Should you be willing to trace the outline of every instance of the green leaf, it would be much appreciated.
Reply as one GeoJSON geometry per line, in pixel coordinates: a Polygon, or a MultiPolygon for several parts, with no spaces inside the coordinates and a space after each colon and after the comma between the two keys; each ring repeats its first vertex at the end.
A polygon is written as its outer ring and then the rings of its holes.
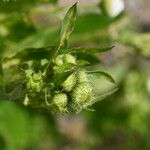
{"type": "Polygon", "coordinates": [[[111,50],[113,50],[111,49],[115,47],[113,46],[109,47],[99,48],[76,48],[71,50],[73,51],[85,53],[96,53],[103,52],[111,50]]]}
{"type": "Polygon", "coordinates": [[[76,65],[72,63],[68,63],[64,64],[60,66],[56,66],[55,70],[57,74],[58,73],[61,73],[66,71],[70,71],[69,70],[74,68],[76,65]]]}
{"type": "Polygon", "coordinates": [[[103,76],[104,77],[109,81],[113,83],[116,83],[112,76],[105,72],[101,71],[88,71],[87,73],[90,75],[97,77],[99,77],[103,76]]]}
{"type": "Polygon", "coordinates": [[[77,62],[77,66],[85,66],[90,64],[88,61],[84,60],[77,60],[76,64],[77,62]]]}
{"type": "Polygon", "coordinates": [[[99,96],[96,96],[96,98],[92,103],[91,105],[97,102],[102,100],[116,92],[118,89],[118,87],[117,87],[113,89],[112,90],[105,93],[99,96]]]}
{"type": "Polygon", "coordinates": [[[58,86],[62,84],[73,72],[72,70],[58,74],[56,74],[54,82],[55,85],[58,86]]]}
{"type": "Polygon", "coordinates": [[[92,55],[93,54],[81,53],[83,52],[79,52],[75,53],[77,60],[83,60],[89,62],[91,64],[96,64],[100,62],[100,61],[97,57],[92,55]]]}
{"type": "Polygon", "coordinates": [[[56,51],[56,55],[58,52],[61,53],[61,49],[63,49],[67,50],[68,46],[68,42],[70,34],[71,34],[74,29],[76,19],[77,9],[77,3],[75,3],[68,11],[66,15],[63,20],[61,31],[59,44],[57,49],[56,51]]]}
{"type": "Polygon", "coordinates": [[[58,65],[55,69],[54,85],[55,84],[57,86],[61,85],[74,71],[76,66],[76,64],[68,63],[66,64],[64,64],[59,67],[58,65]]]}
{"type": "Polygon", "coordinates": [[[48,46],[50,47],[36,48],[30,48],[23,50],[19,52],[14,56],[11,58],[9,59],[12,59],[17,58],[23,60],[21,61],[35,60],[39,60],[44,58],[45,59],[50,59],[53,53],[53,50],[56,48],[53,46],[48,46]]]}

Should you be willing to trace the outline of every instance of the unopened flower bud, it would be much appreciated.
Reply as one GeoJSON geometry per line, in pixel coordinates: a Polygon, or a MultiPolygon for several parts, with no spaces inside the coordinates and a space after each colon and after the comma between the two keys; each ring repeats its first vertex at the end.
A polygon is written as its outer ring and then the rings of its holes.
{"type": "Polygon", "coordinates": [[[83,83],[78,84],[74,89],[72,93],[72,100],[74,104],[79,104],[83,105],[91,101],[92,97],[92,88],[91,84],[86,82],[81,82],[83,83]]]}
{"type": "Polygon", "coordinates": [[[75,64],[76,62],[76,61],[75,57],[69,54],[65,54],[63,55],[59,55],[54,59],[54,63],[56,66],[60,66],[66,63],[70,63],[75,64]]]}
{"type": "Polygon", "coordinates": [[[26,95],[24,100],[23,103],[25,106],[29,105],[29,99],[27,95],[26,95]]]}
{"type": "Polygon", "coordinates": [[[54,64],[57,66],[59,66],[63,65],[63,55],[61,55],[57,56],[54,60],[54,64]]]}
{"type": "Polygon", "coordinates": [[[57,107],[62,108],[66,107],[67,103],[67,95],[63,93],[59,93],[55,95],[54,96],[52,101],[57,107]]]}
{"type": "Polygon", "coordinates": [[[64,63],[69,63],[76,64],[76,60],[75,57],[69,54],[65,54],[63,58],[64,59],[64,63]]]}
{"type": "Polygon", "coordinates": [[[81,70],[82,71],[77,72],[77,82],[80,83],[85,82],[89,82],[87,75],[85,71],[81,70]]]}

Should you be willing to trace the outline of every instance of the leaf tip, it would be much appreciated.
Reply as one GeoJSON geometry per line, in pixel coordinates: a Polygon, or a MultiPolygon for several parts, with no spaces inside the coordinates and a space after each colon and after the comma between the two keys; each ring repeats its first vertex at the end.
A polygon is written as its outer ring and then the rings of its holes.
{"type": "Polygon", "coordinates": [[[76,1],[74,5],[75,6],[77,6],[78,2],[76,1]]]}
{"type": "Polygon", "coordinates": [[[74,8],[76,11],[77,7],[78,2],[77,2],[73,4],[71,8],[74,8]]]}

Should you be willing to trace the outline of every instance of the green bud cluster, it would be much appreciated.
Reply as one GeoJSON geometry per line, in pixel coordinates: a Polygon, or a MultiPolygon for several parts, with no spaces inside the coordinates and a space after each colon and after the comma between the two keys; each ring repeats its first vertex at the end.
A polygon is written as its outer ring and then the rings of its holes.
{"type": "MultiPolygon", "coordinates": [[[[41,100],[41,106],[46,108],[56,113],[79,112],[83,109],[90,105],[91,101],[93,100],[92,91],[92,86],[89,80],[85,70],[77,68],[79,69],[77,70],[76,70],[63,82],[59,85],[55,85],[50,79],[47,81],[51,83],[49,83],[45,82],[44,78],[44,74],[40,72],[36,73],[30,70],[26,70],[26,84],[27,94],[24,101],[24,105],[26,105],[35,104],[33,99],[40,98],[41,100]]],[[[52,71],[54,75],[58,73],[57,70],[56,68],[69,63],[76,64],[76,59],[73,55],[69,54],[65,54],[61,55],[58,55],[53,61],[51,73],[52,71]]],[[[59,72],[60,75],[63,74],[63,70],[62,72],[59,72]]]]}
{"type": "Polygon", "coordinates": [[[27,81],[26,82],[26,86],[27,90],[31,93],[40,93],[41,90],[43,86],[43,80],[42,73],[40,72],[36,73],[31,70],[27,70],[26,73],[26,77],[27,81]]]}
{"type": "Polygon", "coordinates": [[[39,103],[39,101],[37,101],[37,96],[39,99],[39,95],[41,94],[44,84],[43,79],[43,74],[40,72],[36,73],[30,69],[25,71],[26,75],[26,89],[27,93],[23,102],[24,105],[29,105],[33,104],[34,105],[39,103]]]}
{"type": "MultiPolygon", "coordinates": [[[[80,70],[73,73],[63,82],[61,86],[63,91],[68,95],[68,106],[67,110],[70,110],[74,112],[78,112],[80,111],[87,106],[90,105],[90,104],[93,99],[92,90],[92,86],[89,80],[85,70],[81,69],[80,70]]],[[[55,60],[54,61],[55,68],[56,68],[61,65],[68,63],[71,63],[76,64],[76,60],[75,57],[69,54],[64,54],[66,55],[61,55],[57,56],[55,60]]]]}

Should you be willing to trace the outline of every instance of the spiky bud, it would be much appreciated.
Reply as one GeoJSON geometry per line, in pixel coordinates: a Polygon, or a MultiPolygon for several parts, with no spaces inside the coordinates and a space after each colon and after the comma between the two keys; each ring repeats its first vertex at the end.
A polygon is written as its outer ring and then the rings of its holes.
{"type": "Polygon", "coordinates": [[[54,96],[52,100],[53,104],[54,104],[59,108],[65,108],[67,104],[67,95],[63,93],[59,93],[55,95],[54,96]]]}
{"type": "Polygon", "coordinates": [[[91,101],[92,97],[92,88],[91,84],[86,82],[81,82],[83,83],[78,84],[74,89],[72,93],[72,102],[75,104],[79,104],[83,105],[91,101]]]}
{"type": "Polygon", "coordinates": [[[80,70],[82,71],[77,72],[77,82],[80,83],[85,82],[89,82],[89,80],[85,71],[84,70],[80,70]]]}
{"type": "Polygon", "coordinates": [[[65,54],[63,57],[64,61],[64,63],[69,63],[76,64],[76,61],[75,57],[69,54],[65,54]]]}
{"type": "Polygon", "coordinates": [[[63,65],[63,55],[61,55],[57,56],[54,60],[54,64],[57,66],[59,66],[63,65]]]}
{"type": "Polygon", "coordinates": [[[69,54],[64,54],[62,55],[58,55],[54,60],[54,65],[59,66],[60,66],[66,63],[70,63],[75,64],[76,62],[76,61],[75,57],[69,54]]]}

